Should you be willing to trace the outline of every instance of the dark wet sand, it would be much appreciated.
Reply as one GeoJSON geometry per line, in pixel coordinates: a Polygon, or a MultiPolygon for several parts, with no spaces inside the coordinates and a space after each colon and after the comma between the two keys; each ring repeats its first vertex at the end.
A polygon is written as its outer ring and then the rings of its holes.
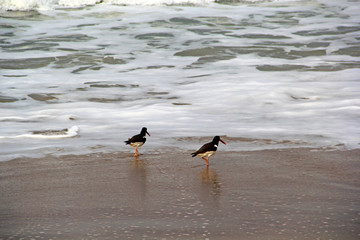
{"type": "Polygon", "coordinates": [[[360,150],[344,151],[323,151],[307,149],[287,149],[246,152],[219,152],[210,159],[210,166],[207,170],[204,161],[199,158],[192,158],[189,153],[176,150],[171,153],[144,153],[137,160],[129,153],[96,154],[76,156],[50,157],[38,159],[21,159],[0,163],[0,239],[243,239],[360,239],[360,150]]]}

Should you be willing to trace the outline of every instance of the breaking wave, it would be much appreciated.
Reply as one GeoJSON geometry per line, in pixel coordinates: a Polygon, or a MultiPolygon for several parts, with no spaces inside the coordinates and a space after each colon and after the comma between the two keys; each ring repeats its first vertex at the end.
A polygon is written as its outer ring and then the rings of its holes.
{"type": "Polygon", "coordinates": [[[33,131],[30,133],[13,136],[0,136],[0,139],[11,138],[30,138],[49,139],[68,138],[74,137],[78,135],[79,131],[79,127],[77,126],[72,126],[72,127],[64,129],[58,130],[41,130],[33,131]]]}

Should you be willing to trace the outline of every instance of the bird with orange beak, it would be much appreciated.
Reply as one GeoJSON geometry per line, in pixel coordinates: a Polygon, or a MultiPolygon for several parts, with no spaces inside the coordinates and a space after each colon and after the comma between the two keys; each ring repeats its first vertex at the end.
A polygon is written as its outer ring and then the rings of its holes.
{"type": "Polygon", "coordinates": [[[143,127],[140,133],[140,134],[135,135],[127,140],[125,143],[131,145],[129,146],[135,147],[135,154],[134,156],[136,157],[141,154],[138,152],[138,148],[142,146],[146,141],[146,134],[151,135],[147,132],[147,128],[145,127],[143,127]]]}
{"type": "Polygon", "coordinates": [[[219,136],[215,136],[212,141],[203,145],[200,149],[193,153],[191,153],[192,155],[192,157],[199,156],[206,161],[208,167],[209,165],[209,157],[215,154],[216,151],[218,146],[219,141],[226,145],[226,144],[219,136]]]}

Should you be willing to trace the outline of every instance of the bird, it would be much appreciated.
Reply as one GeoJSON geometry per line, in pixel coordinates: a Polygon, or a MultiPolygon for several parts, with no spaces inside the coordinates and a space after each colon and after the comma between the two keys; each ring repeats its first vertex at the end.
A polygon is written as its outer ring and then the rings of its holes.
{"type": "Polygon", "coordinates": [[[131,145],[129,146],[135,147],[135,154],[134,156],[136,157],[141,154],[138,152],[138,148],[143,145],[146,141],[146,134],[151,135],[147,132],[147,128],[145,127],[144,126],[141,130],[140,134],[135,135],[127,140],[128,141],[124,141],[125,143],[131,145]]]}
{"type": "Polygon", "coordinates": [[[226,144],[219,136],[215,136],[212,141],[203,145],[200,149],[195,152],[191,153],[192,155],[192,157],[194,157],[198,155],[203,159],[206,161],[208,167],[209,165],[209,161],[208,161],[210,156],[214,155],[217,149],[219,141],[226,145],[226,144]]]}

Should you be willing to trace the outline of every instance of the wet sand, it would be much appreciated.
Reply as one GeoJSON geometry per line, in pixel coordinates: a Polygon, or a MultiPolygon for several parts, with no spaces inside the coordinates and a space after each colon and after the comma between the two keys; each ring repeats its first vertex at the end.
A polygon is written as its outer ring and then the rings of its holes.
{"type": "Polygon", "coordinates": [[[210,159],[210,168],[206,167],[205,162],[199,158],[192,158],[189,153],[174,149],[172,152],[148,153],[143,149],[142,154],[137,160],[128,152],[55,157],[51,156],[39,159],[20,159],[0,163],[0,239],[258,239],[360,239],[360,150],[344,151],[330,151],[310,149],[294,149],[241,152],[219,152],[210,159]]]}

